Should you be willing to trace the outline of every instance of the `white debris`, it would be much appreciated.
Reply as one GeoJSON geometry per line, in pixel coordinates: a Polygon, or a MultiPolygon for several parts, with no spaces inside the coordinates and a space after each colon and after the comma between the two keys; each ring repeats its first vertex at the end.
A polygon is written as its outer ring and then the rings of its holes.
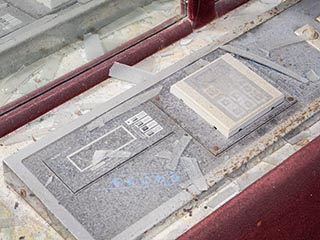
{"type": "Polygon", "coordinates": [[[197,160],[193,158],[183,157],[181,159],[181,163],[183,167],[183,168],[187,173],[190,179],[190,180],[201,192],[204,191],[208,190],[208,186],[205,178],[202,173],[198,164],[197,160]]]}
{"type": "Polygon", "coordinates": [[[104,54],[104,50],[99,36],[98,34],[93,34],[89,33],[89,34],[84,35],[84,46],[87,60],[90,61],[95,59],[103,55],[104,54]]]}
{"type": "Polygon", "coordinates": [[[95,164],[96,164],[103,160],[110,151],[104,150],[98,150],[96,151],[95,151],[92,159],[92,163],[95,164]]]}
{"type": "Polygon", "coordinates": [[[45,187],[46,187],[53,181],[54,177],[54,175],[51,175],[48,179],[46,183],[45,182],[45,187]]]}
{"type": "Polygon", "coordinates": [[[45,84],[55,79],[55,77],[60,66],[62,60],[62,56],[60,55],[55,55],[48,58],[47,61],[40,74],[40,78],[39,80],[43,83],[41,84],[45,84]]]}
{"type": "Polygon", "coordinates": [[[166,165],[166,169],[172,170],[172,171],[176,170],[177,167],[180,161],[180,159],[182,155],[186,148],[189,144],[192,139],[192,137],[188,135],[183,135],[179,141],[175,142],[173,148],[171,156],[167,164],[166,165]]]}
{"type": "Polygon", "coordinates": [[[109,75],[114,78],[134,84],[138,84],[144,81],[150,80],[154,78],[154,74],[145,71],[140,69],[123,64],[115,62],[111,68],[109,72],[109,75]]]}
{"type": "Polygon", "coordinates": [[[189,45],[193,40],[192,38],[185,38],[181,40],[180,41],[180,45],[183,46],[189,45]]]}

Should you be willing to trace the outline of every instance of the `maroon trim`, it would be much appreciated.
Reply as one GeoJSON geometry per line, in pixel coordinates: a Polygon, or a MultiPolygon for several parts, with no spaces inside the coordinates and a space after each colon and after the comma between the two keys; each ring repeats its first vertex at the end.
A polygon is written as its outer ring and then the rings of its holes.
{"type": "Polygon", "coordinates": [[[188,15],[189,19],[193,22],[193,27],[196,29],[204,26],[216,18],[220,17],[245,3],[249,1],[250,0],[218,0],[220,1],[212,0],[189,0],[188,5],[188,15]]]}
{"type": "Polygon", "coordinates": [[[218,18],[233,10],[242,5],[248,2],[250,0],[221,0],[216,3],[216,17],[218,18]]]}
{"type": "Polygon", "coordinates": [[[180,237],[179,240],[211,240],[215,239],[220,240],[255,240],[259,239],[268,240],[320,240],[320,136],[302,149],[290,157],[284,162],[217,210],[180,237]]]}
{"type": "Polygon", "coordinates": [[[195,29],[203,26],[207,24],[212,21],[215,17],[215,0],[189,0],[188,3],[188,15],[189,19],[193,22],[193,26],[195,29]]]}
{"type": "MultiPolygon", "coordinates": [[[[1,128],[0,129],[0,137],[2,137],[60,105],[105,80],[109,77],[109,70],[114,62],[118,62],[129,65],[133,65],[182,38],[193,32],[192,26],[189,20],[185,20],[155,35],[117,55],[105,61],[93,66],[88,70],[77,75],[79,69],[74,71],[59,79],[57,81],[62,81],[67,77],[71,77],[72,79],[62,84],[47,91],[27,102],[14,108],[0,117],[1,128]]],[[[92,65],[92,63],[90,63],[80,68],[80,71],[92,65]]],[[[39,89],[35,92],[46,90],[48,86],[44,88],[39,89]]],[[[11,106],[19,103],[20,100],[14,102],[11,106]]],[[[55,85],[56,80],[49,85],[55,85]]]]}

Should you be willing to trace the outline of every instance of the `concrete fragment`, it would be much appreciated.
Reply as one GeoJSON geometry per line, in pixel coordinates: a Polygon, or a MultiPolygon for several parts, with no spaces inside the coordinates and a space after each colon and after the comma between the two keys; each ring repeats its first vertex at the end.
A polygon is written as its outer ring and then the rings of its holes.
{"type": "Polygon", "coordinates": [[[139,84],[140,83],[151,79],[155,77],[154,74],[145,71],[134,67],[127,66],[127,65],[115,62],[111,68],[109,72],[110,77],[113,77],[118,79],[124,81],[135,84],[139,84]]]}
{"type": "Polygon", "coordinates": [[[182,157],[181,159],[181,163],[183,167],[183,168],[187,173],[189,177],[191,182],[197,187],[200,192],[208,190],[208,186],[206,181],[201,171],[197,161],[195,158],[182,157]]]}
{"type": "Polygon", "coordinates": [[[84,46],[86,54],[86,57],[88,61],[91,61],[103,55],[104,54],[104,50],[99,36],[98,34],[93,34],[89,33],[89,34],[84,35],[84,46]]]}
{"type": "Polygon", "coordinates": [[[98,163],[104,159],[107,155],[108,153],[109,155],[110,151],[102,150],[96,150],[94,153],[92,160],[92,164],[94,164],[94,165],[98,163]]]}
{"type": "Polygon", "coordinates": [[[192,137],[188,135],[183,135],[180,140],[175,144],[174,145],[171,155],[171,156],[167,164],[166,165],[166,169],[172,170],[172,171],[176,170],[177,167],[179,163],[181,157],[184,151],[189,144],[192,139],[192,137]]]}
{"type": "Polygon", "coordinates": [[[302,83],[307,83],[310,81],[307,79],[302,77],[296,73],[287,68],[284,67],[269,60],[249,52],[245,50],[239,49],[229,45],[225,45],[220,47],[221,49],[226,51],[240,56],[258,63],[273,69],[283,74],[293,78],[298,81],[302,83]]]}
{"type": "Polygon", "coordinates": [[[56,74],[60,66],[61,60],[62,60],[62,56],[60,55],[54,55],[56,56],[49,57],[40,74],[40,81],[46,83],[55,79],[56,74]]]}

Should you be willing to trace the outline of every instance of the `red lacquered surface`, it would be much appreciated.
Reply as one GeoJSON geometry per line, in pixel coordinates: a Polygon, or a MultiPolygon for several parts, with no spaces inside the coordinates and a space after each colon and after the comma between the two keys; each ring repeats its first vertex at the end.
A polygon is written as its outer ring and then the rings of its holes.
{"type": "Polygon", "coordinates": [[[216,3],[216,16],[217,18],[222,16],[240,6],[250,1],[248,0],[221,0],[216,3]]]}
{"type": "Polygon", "coordinates": [[[217,1],[213,0],[189,0],[188,3],[188,15],[189,19],[193,22],[193,27],[196,29],[204,26],[216,18],[220,17],[229,12],[249,1],[250,0],[221,0],[217,1]]]}
{"type": "Polygon", "coordinates": [[[188,15],[189,19],[193,22],[193,27],[195,28],[199,28],[207,24],[212,21],[215,17],[215,0],[192,0],[188,1],[188,15]]]}
{"type": "Polygon", "coordinates": [[[245,190],[237,196],[228,202],[180,237],[179,240],[285,240],[320,240],[320,136],[313,141],[245,190]]]}

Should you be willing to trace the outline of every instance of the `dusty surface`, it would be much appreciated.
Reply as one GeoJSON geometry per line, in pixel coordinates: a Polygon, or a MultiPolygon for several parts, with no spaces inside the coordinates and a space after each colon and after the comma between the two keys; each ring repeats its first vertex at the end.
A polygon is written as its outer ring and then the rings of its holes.
{"type": "MultiPolygon", "coordinates": [[[[49,133],[82,115],[111,98],[132,87],[132,85],[115,79],[110,79],[50,112],[6,137],[0,140],[0,161],[49,133]]],[[[3,180],[1,163],[0,168],[0,239],[61,239],[61,237],[29,206],[15,193],[8,188],[3,180]]],[[[214,27],[214,23],[206,28],[200,30],[177,43],[165,49],[137,65],[137,67],[153,72],[157,72],[178,61],[188,55],[214,41],[210,34],[214,27]]],[[[278,151],[265,160],[254,170],[250,172],[241,179],[231,181],[230,185],[222,187],[221,192],[226,191],[226,188],[235,188],[237,193],[242,190],[246,184],[250,184],[254,179],[264,174],[282,161],[278,159],[284,159],[293,152],[297,150],[319,134],[319,124],[305,131],[291,143],[284,143],[286,151],[278,151]]],[[[56,77],[86,62],[87,62],[82,42],[78,42],[60,51],[57,55],[66,54],[61,63],[56,75],[56,77]]],[[[184,216],[183,221],[172,225],[171,229],[167,229],[158,236],[158,239],[169,238],[184,231],[214,209],[213,207],[209,212],[199,211],[199,216],[191,218],[189,215],[184,216]]],[[[221,202],[225,201],[230,198],[230,195],[223,195],[221,202]]],[[[218,201],[211,198],[206,201],[218,201]]]]}

